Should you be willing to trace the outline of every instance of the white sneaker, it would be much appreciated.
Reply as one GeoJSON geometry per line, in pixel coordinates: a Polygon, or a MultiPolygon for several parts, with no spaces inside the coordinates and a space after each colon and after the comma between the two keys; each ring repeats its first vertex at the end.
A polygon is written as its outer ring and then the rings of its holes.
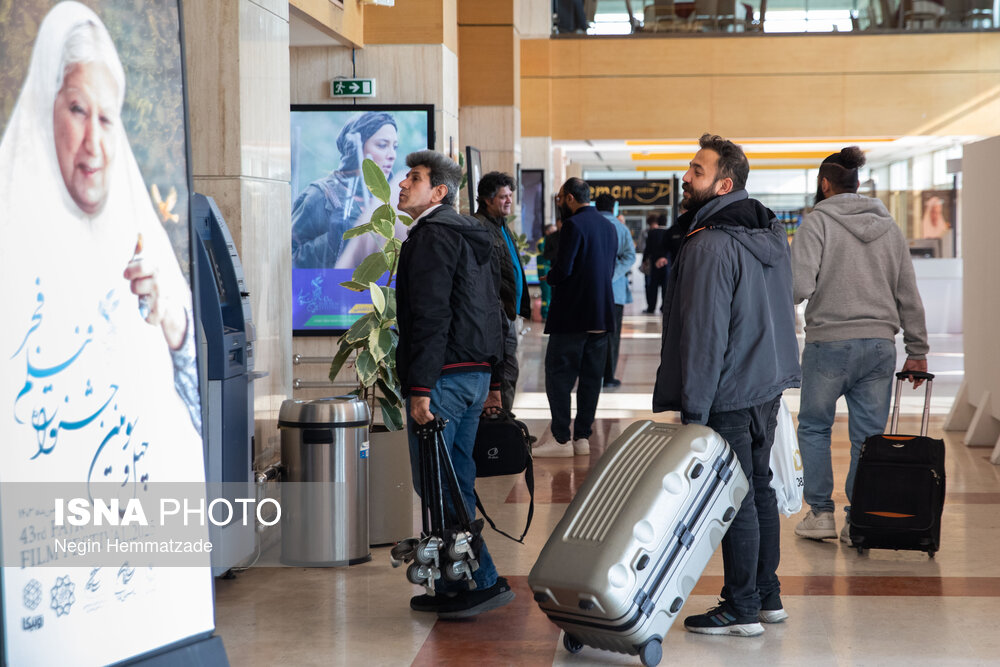
{"type": "Polygon", "coordinates": [[[799,524],[795,527],[794,532],[796,536],[812,539],[820,540],[830,538],[837,538],[835,523],[833,512],[817,512],[810,510],[799,524]]]}
{"type": "Polygon", "coordinates": [[[850,525],[848,520],[844,525],[840,533],[840,541],[850,547],[853,547],[854,545],[850,535],[850,525]]]}
{"type": "Polygon", "coordinates": [[[570,457],[574,457],[574,447],[568,442],[564,443],[560,443],[554,439],[550,439],[532,448],[531,453],[533,458],[549,458],[570,457]]]}
{"type": "Polygon", "coordinates": [[[585,438],[582,438],[573,440],[573,450],[575,455],[579,456],[590,455],[590,450],[589,439],[585,438]]]}

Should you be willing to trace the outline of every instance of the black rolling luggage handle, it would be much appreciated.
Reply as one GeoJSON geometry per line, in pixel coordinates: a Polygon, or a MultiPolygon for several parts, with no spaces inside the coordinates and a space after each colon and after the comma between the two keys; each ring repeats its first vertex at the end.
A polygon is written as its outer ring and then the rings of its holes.
{"type": "Polygon", "coordinates": [[[922,414],[921,437],[926,437],[928,430],[929,414],[933,380],[935,376],[930,373],[918,371],[902,371],[896,373],[896,381],[892,415],[889,434],[897,434],[897,429],[900,406],[901,392],[903,380],[909,378],[926,380],[926,384],[924,405],[922,414]]]}

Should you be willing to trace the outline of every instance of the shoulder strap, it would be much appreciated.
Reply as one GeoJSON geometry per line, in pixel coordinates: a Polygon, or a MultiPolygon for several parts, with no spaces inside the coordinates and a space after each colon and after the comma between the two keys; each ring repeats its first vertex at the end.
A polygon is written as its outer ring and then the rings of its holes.
{"type": "Polygon", "coordinates": [[[528,531],[533,517],[533,501],[534,493],[533,462],[529,451],[525,472],[525,482],[529,492],[530,502],[525,527],[520,538],[515,538],[497,527],[495,523],[488,515],[479,497],[477,492],[474,491],[476,499],[476,506],[478,510],[489,524],[493,530],[510,539],[524,545],[524,538],[528,531]]]}

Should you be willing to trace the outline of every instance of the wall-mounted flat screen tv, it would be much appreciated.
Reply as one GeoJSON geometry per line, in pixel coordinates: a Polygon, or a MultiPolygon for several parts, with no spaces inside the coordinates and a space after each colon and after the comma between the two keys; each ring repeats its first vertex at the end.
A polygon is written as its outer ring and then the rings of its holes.
{"type": "MultiPolygon", "coordinates": [[[[434,147],[433,105],[292,105],[291,113],[292,275],[293,331],[294,335],[329,335],[341,333],[372,308],[367,293],[357,293],[342,287],[340,283],[350,280],[357,265],[379,245],[372,233],[345,240],[343,236],[346,231],[369,220],[372,212],[381,204],[367,189],[361,171],[362,160],[369,157],[380,167],[390,183],[392,206],[398,206],[399,185],[407,171],[404,158],[411,152],[434,147]]],[[[406,227],[398,223],[396,234],[405,239],[406,227]]]]}

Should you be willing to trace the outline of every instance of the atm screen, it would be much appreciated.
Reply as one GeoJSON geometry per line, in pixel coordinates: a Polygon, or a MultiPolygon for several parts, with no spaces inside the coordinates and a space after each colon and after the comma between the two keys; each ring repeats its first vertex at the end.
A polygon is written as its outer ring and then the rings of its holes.
{"type": "Polygon", "coordinates": [[[208,255],[211,264],[219,298],[220,306],[225,306],[227,302],[227,295],[222,275],[210,240],[208,239],[202,239],[203,243],[208,255]]]}

